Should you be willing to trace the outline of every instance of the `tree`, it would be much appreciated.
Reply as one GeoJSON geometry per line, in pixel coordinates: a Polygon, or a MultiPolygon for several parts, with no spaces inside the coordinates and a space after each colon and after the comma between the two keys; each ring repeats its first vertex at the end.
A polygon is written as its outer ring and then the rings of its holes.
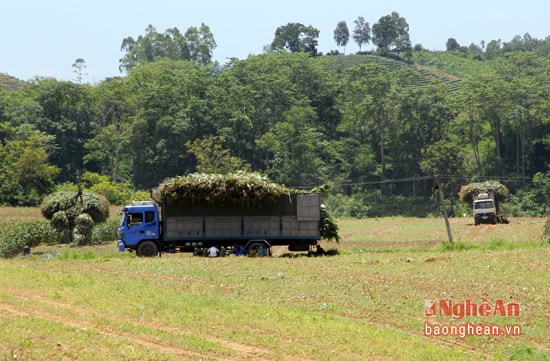
{"type": "Polygon", "coordinates": [[[188,61],[176,61],[165,59],[139,67],[129,75],[128,82],[136,107],[128,133],[128,149],[133,172],[133,184],[140,189],[150,189],[157,186],[163,179],[179,174],[186,174],[194,169],[194,160],[186,150],[185,145],[188,141],[215,133],[215,126],[209,116],[212,107],[208,95],[213,79],[211,68],[188,61]]]}
{"type": "Polygon", "coordinates": [[[42,200],[44,196],[52,192],[55,186],[54,180],[61,170],[57,167],[49,164],[48,159],[48,155],[42,145],[49,140],[45,136],[33,135],[28,139],[7,141],[5,145],[0,145],[0,204],[8,204],[12,206],[37,206],[42,200]]]}
{"type": "MultiPolygon", "coordinates": [[[[413,165],[418,166],[423,160],[429,148],[434,144],[447,139],[450,125],[455,116],[452,110],[446,95],[447,91],[446,87],[442,84],[438,83],[433,83],[429,85],[409,91],[404,91],[399,102],[399,139],[398,143],[401,150],[407,149],[411,159],[408,160],[409,166],[413,165]]],[[[409,168],[409,172],[415,172],[416,168],[409,168]]]]}
{"type": "Polygon", "coordinates": [[[136,111],[136,105],[133,98],[135,94],[130,89],[128,78],[115,78],[101,83],[96,89],[96,99],[95,106],[98,111],[91,128],[92,137],[84,145],[87,152],[84,157],[84,164],[87,169],[95,169],[97,173],[108,176],[115,182],[126,182],[130,180],[131,169],[129,139],[130,123],[136,111]]]}
{"type": "Polygon", "coordinates": [[[409,37],[409,26],[405,19],[405,18],[399,16],[398,12],[392,12],[392,14],[380,18],[378,22],[372,26],[373,42],[384,55],[390,51],[390,47],[393,46],[393,51],[406,51],[411,49],[411,43],[409,37]]]}
{"type": "Polygon", "coordinates": [[[392,90],[395,83],[394,77],[386,67],[378,64],[368,64],[355,67],[350,70],[344,86],[344,91],[340,96],[340,109],[343,115],[342,122],[338,129],[361,143],[367,143],[371,145],[372,151],[376,149],[380,167],[377,173],[382,179],[386,179],[388,164],[386,157],[386,148],[388,133],[391,127],[393,107],[393,99],[392,90]]]}
{"type": "Polygon", "coordinates": [[[288,23],[287,25],[278,27],[276,30],[274,39],[271,44],[271,50],[278,52],[285,49],[291,52],[307,52],[313,55],[317,54],[318,37],[320,32],[315,28],[311,26],[305,26],[299,23],[288,23]]]}
{"type": "Polygon", "coordinates": [[[120,64],[119,69],[127,72],[143,64],[156,61],[162,58],[168,58],[174,60],[190,60],[195,61],[201,64],[206,64],[210,62],[212,57],[212,53],[216,46],[216,42],[208,26],[203,23],[200,28],[190,27],[183,36],[177,28],[167,29],[164,34],[159,33],[151,24],[146,28],[144,36],[140,35],[137,39],[130,37],[125,38],[121,45],[121,50],[127,53],[119,60],[120,64]]]}
{"type": "Polygon", "coordinates": [[[541,42],[537,39],[532,37],[529,33],[525,33],[523,36],[517,35],[509,42],[504,43],[502,51],[505,53],[508,52],[518,52],[516,51],[531,52],[536,50],[541,42]]]}
{"type": "MultiPolygon", "coordinates": [[[[420,162],[420,166],[424,174],[429,175],[448,174],[446,175],[461,174],[462,166],[464,159],[462,149],[460,145],[450,139],[441,139],[429,145],[423,153],[423,158],[420,162]]],[[[460,185],[458,179],[452,178],[442,186],[442,188],[446,194],[456,194],[460,185]]],[[[450,208],[454,211],[454,197],[450,197],[450,208]]]]}
{"type": "Polygon", "coordinates": [[[487,74],[468,81],[464,85],[467,92],[472,92],[468,99],[473,100],[473,107],[470,112],[473,119],[478,119],[489,126],[494,142],[493,148],[488,147],[483,155],[485,162],[479,170],[479,176],[492,174],[505,175],[505,169],[502,154],[503,150],[502,129],[508,105],[502,95],[507,93],[507,84],[502,81],[502,79],[492,74],[487,74]]]}
{"type": "Polygon", "coordinates": [[[231,155],[229,150],[223,148],[223,144],[226,139],[222,136],[219,137],[209,136],[199,139],[195,139],[193,142],[189,141],[186,144],[187,149],[194,155],[197,161],[196,171],[200,173],[214,173],[223,174],[232,173],[241,170],[250,171],[250,166],[244,162],[242,160],[231,155]]]}
{"type": "MultiPolygon", "coordinates": [[[[99,174],[92,172],[86,172],[82,175],[80,184],[86,189],[95,194],[105,197],[111,205],[122,205],[127,204],[136,198],[132,198],[136,194],[129,182],[113,182],[109,176],[99,174]]],[[[144,198],[137,198],[143,200],[150,199],[146,197],[144,198]]],[[[150,195],[147,191],[146,195],[150,195]]]]}
{"type": "MultiPolygon", "coordinates": [[[[198,29],[195,27],[191,27],[186,31],[185,36],[189,50],[189,60],[194,60],[201,64],[208,64],[211,60],[213,52],[217,45],[211,32],[209,27],[203,23],[198,29]]],[[[175,60],[186,60],[184,59],[179,59],[175,58],[175,60]]]]}
{"type": "Polygon", "coordinates": [[[470,147],[468,153],[472,159],[469,163],[471,168],[464,170],[469,174],[481,174],[483,166],[482,164],[481,149],[480,145],[486,136],[485,127],[485,123],[480,117],[477,104],[477,94],[473,89],[467,90],[467,87],[462,87],[459,92],[456,101],[460,110],[457,116],[455,125],[456,129],[453,133],[461,137],[465,147],[470,147]]]}
{"type": "Polygon", "coordinates": [[[313,120],[316,116],[315,112],[311,107],[303,106],[294,106],[284,114],[285,120],[277,124],[274,131],[265,134],[259,141],[260,146],[269,152],[270,156],[266,170],[272,179],[290,186],[307,186],[323,184],[324,163],[321,158],[323,141],[322,135],[312,126],[313,120]]]}
{"type": "Polygon", "coordinates": [[[76,59],[72,66],[76,77],[75,79],[78,84],[82,84],[82,79],[84,74],[83,73],[86,68],[85,60],[81,58],[77,58],[79,59],[76,59]]]}
{"type": "Polygon", "coordinates": [[[478,45],[474,43],[471,43],[468,47],[468,52],[471,57],[477,60],[481,60],[482,58],[483,51],[481,47],[478,45]]]}
{"type": "Polygon", "coordinates": [[[370,25],[367,21],[366,23],[364,18],[360,16],[354,21],[355,27],[353,33],[353,37],[354,41],[358,44],[359,48],[359,52],[361,52],[362,46],[364,44],[368,44],[371,39],[371,30],[370,25]]]}
{"type": "Polygon", "coordinates": [[[215,77],[216,86],[211,88],[209,99],[213,104],[210,113],[216,124],[216,135],[225,137],[224,146],[230,150],[231,154],[249,163],[252,169],[264,169],[269,156],[264,148],[260,148],[257,142],[265,133],[273,132],[277,123],[285,121],[284,113],[296,104],[312,106],[316,113],[312,126],[329,138],[335,134],[336,127],[340,120],[340,115],[334,105],[334,95],[337,91],[337,85],[331,73],[326,71],[325,67],[305,52],[293,53],[285,52],[280,54],[271,53],[250,57],[243,61],[234,60],[215,77]]]}
{"type": "Polygon", "coordinates": [[[515,152],[515,171],[517,175],[522,177],[531,176],[539,170],[533,169],[529,160],[534,158],[535,148],[535,133],[538,133],[537,129],[542,130],[544,119],[548,119],[549,112],[546,99],[550,97],[549,76],[550,64],[532,53],[516,52],[507,54],[500,60],[496,67],[497,73],[508,86],[506,94],[501,92],[500,96],[505,98],[508,104],[506,118],[508,122],[506,129],[511,129],[511,139],[505,143],[509,144],[506,158],[510,159],[515,152]],[[515,142],[515,147],[509,146],[515,142]]]}
{"type": "Polygon", "coordinates": [[[499,40],[491,40],[487,45],[485,49],[485,55],[487,59],[492,59],[496,58],[500,55],[502,46],[500,38],[499,40]]]}
{"type": "Polygon", "coordinates": [[[458,51],[460,48],[461,47],[457,40],[451,37],[451,38],[448,39],[446,43],[446,51],[451,52],[458,51]]]}
{"type": "Polygon", "coordinates": [[[86,152],[84,145],[91,136],[91,125],[96,117],[96,113],[94,88],[90,85],[81,85],[70,82],[62,82],[49,78],[37,79],[22,89],[21,98],[14,102],[14,109],[11,116],[19,124],[27,124],[39,132],[55,137],[54,143],[55,147],[48,148],[49,159],[52,165],[59,167],[61,171],[56,181],[61,182],[75,182],[83,172],[83,159],[86,152]]]}
{"type": "Polygon", "coordinates": [[[349,30],[345,21],[339,21],[336,28],[334,31],[334,39],[336,42],[337,46],[343,46],[344,48],[344,55],[345,53],[345,47],[347,44],[349,40],[350,34],[349,35],[349,30]]]}

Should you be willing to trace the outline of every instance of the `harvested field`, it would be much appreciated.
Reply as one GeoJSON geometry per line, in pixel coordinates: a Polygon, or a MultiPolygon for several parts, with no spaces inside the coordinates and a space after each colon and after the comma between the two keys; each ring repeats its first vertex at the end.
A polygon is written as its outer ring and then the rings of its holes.
{"type": "Polygon", "coordinates": [[[385,218],[376,220],[343,220],[339,222],[342,240],[339,244],[323,243],[325,249],[338,249],[339,255],[320,257],[218,258],[214,259],[175,254],[149,259],[139,259],[131,254],[116,252],[116,243],[84,248],[42,247],[42,251],[57,256],[45,258],[43,254],[0,261],[0,358],[26,360],[361,360],[369,359],[382,360],[499,360],[526,359],[545,360],[550,358],[548,327],[550,320],[550,245],[541,239],[545,219],[526,218],[512,219],[510,224],[473,226],[470,219],[451,219],[455,248],[441,245],[447,238],[444,221],[440,219],[385,218]],[[484,299],[493,305],[500,300],[520,304],[521,314],[509,317],[499,314],[488,317],[477,316],[460,319],[444,316],[426,317],[425,300],[453,300],[456,304],[469,300],[480,305],[484,299]],[[477,325],[520,326],[521,335],[478,336],[425,336],[425,324],[460,325],[468,322],[477,325]]]}

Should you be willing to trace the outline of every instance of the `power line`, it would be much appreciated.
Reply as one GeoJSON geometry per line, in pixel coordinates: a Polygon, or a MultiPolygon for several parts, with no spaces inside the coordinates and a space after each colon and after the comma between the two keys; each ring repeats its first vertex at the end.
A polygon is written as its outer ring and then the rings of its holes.
{"type": "MultiPolygon", "coordinates": [[[[369,186],[410,182],[430,180],[435,180],[436,176],[431,176],[413,177],[393,179],[388,179],[375,181],[348,183],[337,183],[332,186],[337,187],[369,186]]],[[[509,183],[533,183],[532,178],[522,177],[489,176],[478,177],[474,182],[493,181],[498,181],[502,183],[508,182],[509,183]]],[[[472,183],[472,176],[460,175],[443,175],[438,175],[440,179],[453,180],[463,180],[469,183],[472,183]]],[[[317,186],[299,186],[292,188],[303,189],[311,189],[317,186]]]]}

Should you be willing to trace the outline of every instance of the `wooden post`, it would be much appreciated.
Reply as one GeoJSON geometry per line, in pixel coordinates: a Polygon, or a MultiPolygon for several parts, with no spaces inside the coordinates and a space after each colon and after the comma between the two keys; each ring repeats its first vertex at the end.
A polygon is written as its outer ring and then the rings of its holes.
{"type": "Polygon", "coordinates": [[[439,175],[436,175],[435,180],[436,180],[436,184],[438,191],[439,198],[445,220],[449,242],[453,244],[453,238],[447,213],[445,204],[444,199],[443,193],[440,182],[439,177],[439,175]]]}

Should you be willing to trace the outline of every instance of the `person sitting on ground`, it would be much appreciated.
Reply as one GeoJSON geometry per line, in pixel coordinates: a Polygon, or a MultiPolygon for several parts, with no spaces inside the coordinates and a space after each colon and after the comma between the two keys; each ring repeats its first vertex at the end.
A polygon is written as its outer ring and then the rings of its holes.
{"type": "Polygon", "coordinates": [[[317,245],[317,250],[316,248],[317,255],[323,255],[325,254],[325,250],[320,246],[322,245],[317,245]]]}
{"type": "Polygon", "coordinates": [[[246,252],[244,247],[240,244],[233,247],[233,253],[237,256],[244,256],[246,252]]]}
{"type": "Polygon", "coordinates": [[[211,257],[218,257],[219,255],[219,249],[217,247],[213,246],[211,246],[208,250],[208,256],[211,257]]]}
{"type": "Polygon", "coordinates": [[[258,255],[258,257],[263,257],[265,254],[265,250],[263,246],[259,246],[257,249],[258,255]]]}

